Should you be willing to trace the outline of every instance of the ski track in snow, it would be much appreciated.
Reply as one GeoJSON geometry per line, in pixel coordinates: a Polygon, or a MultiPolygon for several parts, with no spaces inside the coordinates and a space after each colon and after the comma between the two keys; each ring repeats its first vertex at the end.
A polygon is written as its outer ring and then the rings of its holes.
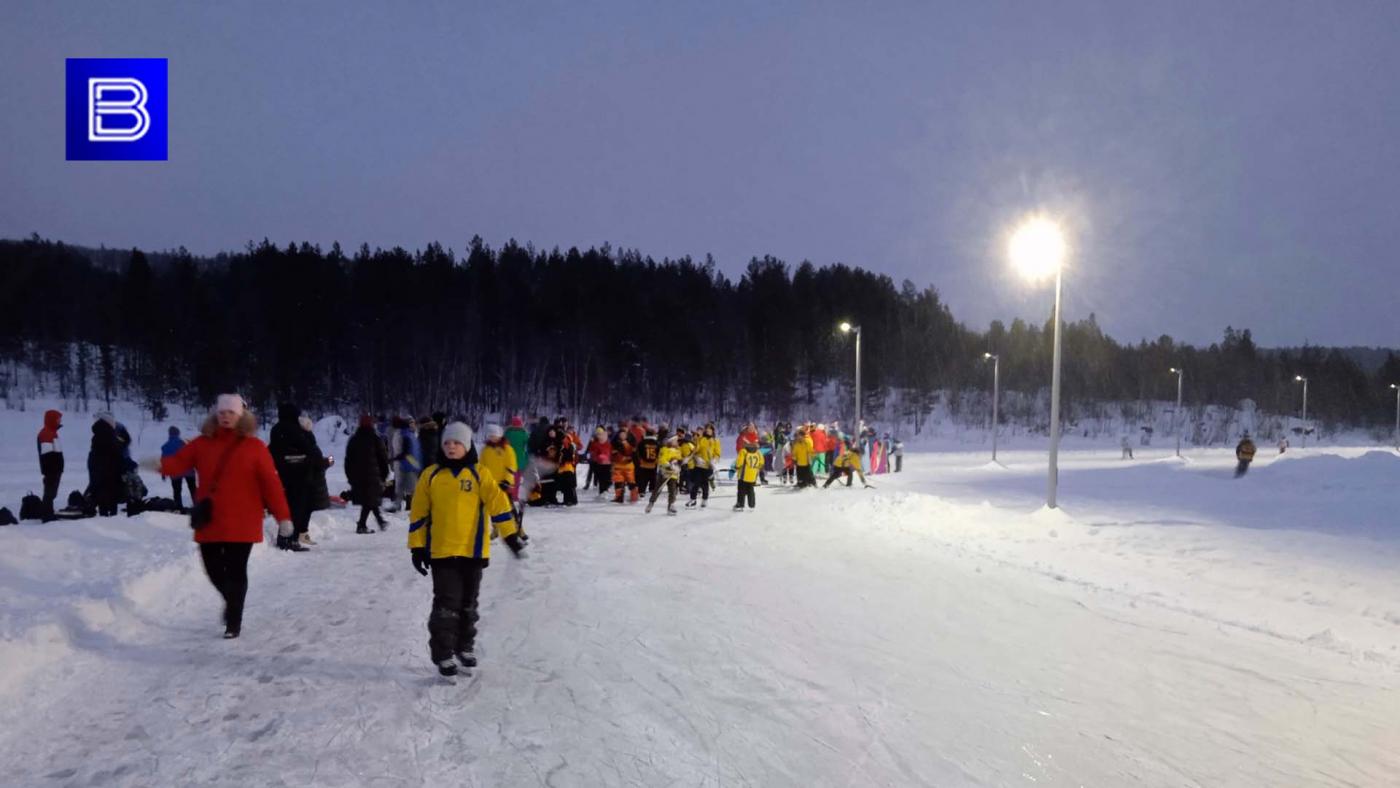
{"type": "Polygon", "coordinates": [[[221,641],[218,598],[204,578],[182,517],[156,515],[0,530],[0,584],[17,607],[4,616],[0,771],[12,785],[696,785],[1383,785],[1400,773],[1400,584],[1393,576],[1400,538],[1393,534],[1397,457],[1319,456],[1259,463],[1242,482],[1229,481],[1227,452],[1180,462],[1118,464],[1086,451],[1065,458],[1061,511],[1036,510],[1044,481],[1042,460],[1010,453],[1005,470],[970,455],[910,456],[904,474],[876,477],[877,491],[760,489],[757,512],[731,513],[732,487],[722,485],[710,508],[672,517],[585,498],[576,510],[530,511],[528,560],[498,552],[483,581],[478,670],[449,684],[428,664],[425,623],[432,584],[410,568],[401,515],[386,534],[354,535],[353,510],[316,514],[312,532],[322,543],[306,556],[255,547],[243,638],[221,641]]]}

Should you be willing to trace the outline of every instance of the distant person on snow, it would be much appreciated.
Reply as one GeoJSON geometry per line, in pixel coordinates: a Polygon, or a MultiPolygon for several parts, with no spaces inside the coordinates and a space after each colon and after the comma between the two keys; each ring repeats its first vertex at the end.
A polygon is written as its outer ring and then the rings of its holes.
{"type": "Polygon", "coordinates": [[[1120,444],[1122,452],[1121,459],[1133,459],[1133,450],[1128,435],[1121,436],[1120,444]]]}
{"type": "Polygon", "coordinates": [[[352,499],[361,506],[356,534],[368,534],[367,521],[370,514],[374,515],[380,531],[386,530],[387,524],[380,510],[389,469],[387,450],[378,436],[373,417],[364,413],[360,418],[358,428],[347,443],[345,458],[345,472],[351,487],[352,499]]]}
{"type": "Polygon", "coordinates": [[[756,500],[755,489],[764,460],[756,440],[741,443],[736,461],[737,497],[734,511],[743,511],[746,505],[751,509],[756,508],[756,500]]]}
{"type": "Polygon", "coordinates": [[[313,465],[320,462],[320,451],[314,447],[314,438],[300,424],[301,411],[295,404],[283,402],[278,407],[278,422],[271,430],[268,448],[271,454],[287,500],[293,524],[293,534],[285,538],[279,536],[276,545],[279,549],[297,552],[306,551],[312,542],[308,531],[312,503],[313,465]]]}
{"type": "Polygon", "coordinates": [[[671,515],[678,514],[675,505],[678,492],[682,458],[679,446],[679,436],[671,433],[666,439],[657,456],[657,472],[659,476],[658,483],[654,485],[645,509],[646,513],[650,513],[664,486],[667,491],[667,513],[671,515]]]}
{"type": "Polygon", "coordinates": [[[99,516],[114,516],[125,497],[123,477],[126,469],[122,445],[117,436],[113,423],[103,418],[97,418],[92,425],[92,441],[87,463],[89,476],[88,496],[95,506],[99,516]]]}
{"type": "Polygon", "coordinates": [[[395,480],[395,495],[391,511],[401,511],[408,508],[408,502],[417,483],[418,477],[423,467],[421,445],[419,441],[416,421],[412,418],[395,417],[389,438],[388,453],[392,460],[395,480]]]}
{"type": "Polygon", "coordinates": [[[412,497],[408,542],[413,568],[425,577],[431,572],[433,583],[433,601],[428,623],[430,656],[442,676],[456,676],[459,666],[470,669],[477,665],[474,646],[479,618],[478,603],[482,574],[490,559],[490,529],[493,524],[518,559],[524,547],[518,536],[511,502],[489,470],[478,465],[470,427],[457,421],[442,429],[439,462],[425,470],[412,497]]]}
{"type": "Polygon", "coordinates": [[[60,482],[64,469],[64,457],[59,439],[62,415],[60,411],[49,410],[44,413],[43,427],[38,433],[36,441],[41,475],[43,480],[42,521],[48,522],[54,519],[54,501],[58,495],[60,482]]]}
{"type": "Polygon", "coordinates": [[[1236,448],[1236,457],[1238,462],[1235,473],[1235,478],[1241,477],[1247,473],[1250,464],[1254,458],[1256,451],[1256,447],[1248,432],[1246,432],[1239,443],[1236,448]]]}
{"type": "Polygon", "coordinates": [[[902,464],[904,453],[903,441],[896,438],[893,442],[893,455],[895,459],[894,471],[897,473],[902,472],[902,464]]]}
{"type": "Polygon", "coordinates": [[[240,636],[247,585],[247,564],[253,543],[262,542],[264,510],[270,510],[278,523],[278,537],[285,539],[293,534],[291,515],[270,451],[256,435],[257,422],[238,394],[219,395],[214,412],[205,422],[199,435],[178,452],[160,461],[161,475],[178,478],[194,468],[198,475],[196,513],[209,506],[207,522],[195,526],[194,541],[198,543],[208,578],[225,600],[225,639],[240,636]]]}
{"type": "Polygon", "coordinates": [[[874,487],[867,482],[863,472],[861,454],[857,447],[844,443],[844,441],[829,475],[822,489],[829,487],[834,481],[843,476],[846,478],[846,486],[852,486],[854,476],[859,476],[864,487],[868,489],[874,487]]]}
{"type": "Polygon", "coordinates": [[[1278,443],[1278,454],[1284,454],[1289,447],[1289,442],[1286,436],[1281,436],[1278,443]]]}
{"type": "Polygon", "coordinates": [[[593,486],[597,487],[597,498],[605,496],[611,484],[611,444],[606,429],[600,425],[595,431],[592,439],[587,446],[587,453],[590,467],[589,476],[593,486]]]}
{"type": "MultiPolygon", "coordinates": [[[[172,487],[173,499],[177,508],[183,511],[185,507],[183,501],[183,490],[186,486],[189,490],[191,503],[195,501],[196,481],[195,472],[193,468],[185,474],[181,476],[168,477],[172,487]]],[[[168,428],[168,440],[161,447],[161,459],[177,454],[187,443],[181,436],[179,427],[173,425],[168,428]]]]}

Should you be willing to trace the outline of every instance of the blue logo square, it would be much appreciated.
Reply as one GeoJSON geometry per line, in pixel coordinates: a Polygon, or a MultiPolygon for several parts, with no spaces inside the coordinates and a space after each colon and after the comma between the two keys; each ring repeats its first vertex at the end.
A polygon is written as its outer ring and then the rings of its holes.
{"type": "Polygon", "coordinates": [[[68,58],[66,62],[66,159],[70,161],[164,161],[168,159],[168,71],[166,58],[114,59],[68,58]]]}

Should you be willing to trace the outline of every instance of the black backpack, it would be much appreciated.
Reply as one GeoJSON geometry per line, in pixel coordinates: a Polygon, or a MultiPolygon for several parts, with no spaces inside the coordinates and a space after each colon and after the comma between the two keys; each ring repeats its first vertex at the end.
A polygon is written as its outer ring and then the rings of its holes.
{"type": "Polygon", "coordinates": [[[42,499],[31,493],[24,496],[21,503],[19,515],[19,520],[35,520],[42,519],[44,513],[42,499]]]}
{"type": "Polygon", "coordinates": [[[13,513],[6,507],[0,507],[0,526],[13,525],[18,523],[13,513]]]}

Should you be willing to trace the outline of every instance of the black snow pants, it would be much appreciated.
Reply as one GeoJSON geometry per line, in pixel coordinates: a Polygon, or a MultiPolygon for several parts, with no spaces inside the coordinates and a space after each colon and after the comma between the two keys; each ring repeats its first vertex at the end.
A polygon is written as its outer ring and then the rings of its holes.
{"type": "Polygon", "coordinates": [[[200,550],[206,572],[212,584],[225,600],[225,623],[228,630],[240,631],[247,589],[247,565],[252,547],[252,543],[212,542],[200,544],[200,550]]]}
{"type": "Polygon", "coordinates": [[[43,510],[42,514],[43,518],[52,518],[54,515],[54,502],[58,494],[62,472],[54,474],[45,474],[43,477],[43,510]]]}
{"type": "Polygon", "coordinates": [[[810,465],[796,465],[796,480],[798,488],[807,487],[815,487],[816,483],[814,474],[810,465]]]}
{"type": "Polygon", "coordinates": [[[433,605],[428,622],[430,653],[435,664],[450,659],[459,651],[473,651],[478,621],[478,600],[485,560],[465,557],[432,559],[431,566],[433,585],[433,605]]]}
{"type": "Polygon", "coordinates": [[[710,481],[713,471],[711,468],[705,468],[697,467],[691,470],[691,476],[689,492],[690,501],[694,501],[701,495],[705,501],[708,501],[710,490],[710,481]]]}
{"type": "Polygon", "coordinates": [[[194,503],[195,499],[196,479],[192,477],[170,477],[173,494],[173,500],[178,508],[184,509],[182,490],[186,486],[188,487],[191,503],[194,503]]]}
{"type": "Polygon", "coordinates": [[[635,473],[639,494],[644,497],[648,495],[651,490],[658,489],[657,470],[655,467],[649,468],[645,468],[638,466],[635,473]]]}
{"type": "Polygon", "coordinates": [[[749,508],[756,508],[755,483],[749,482],[739,481],[737,485],[738,490],[737,494],[736,509],[743,509],[746,501],[749,508]]]}

